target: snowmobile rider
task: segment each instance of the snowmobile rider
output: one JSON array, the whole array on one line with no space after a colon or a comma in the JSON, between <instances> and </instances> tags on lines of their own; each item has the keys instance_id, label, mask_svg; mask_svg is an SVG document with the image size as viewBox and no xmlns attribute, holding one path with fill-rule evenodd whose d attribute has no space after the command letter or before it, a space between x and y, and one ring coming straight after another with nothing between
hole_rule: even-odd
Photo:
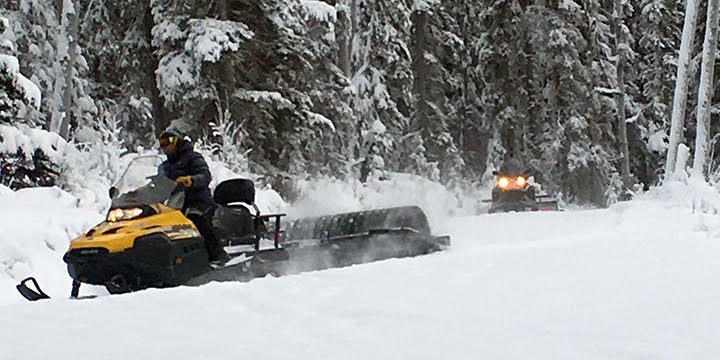
<instances>
[{"instance_id":1,"label":"snowmobile rider","mask_svg":"<svg viewBox=\"0 0 720 360\"><path fill-rule=\"evenodd\" d=\"M186 188L182 212L193 222L204 239L210 262L222 264L227 261L229 257L214 232L211 219L216 206L212 198L209 186L211 179L211 174L208 166L202 155L194 151L192 143L173 132L165 131L158 138L159 144L167 158L159 167L158 172L173 180Z\"/></svg>"},{"instance_id":2,"label":"snowmobile rider","mask_svg":"<svg viewBox=\"0 0 720 360\"><path fill-rule=\"evenodd\" d=\"M499 174L504 175L515 177L515 176L524 175L525 168L522 162L516 158L511 154L510 154L508 158L504 160L500 167Z\"/></svg>"}]
</instances>

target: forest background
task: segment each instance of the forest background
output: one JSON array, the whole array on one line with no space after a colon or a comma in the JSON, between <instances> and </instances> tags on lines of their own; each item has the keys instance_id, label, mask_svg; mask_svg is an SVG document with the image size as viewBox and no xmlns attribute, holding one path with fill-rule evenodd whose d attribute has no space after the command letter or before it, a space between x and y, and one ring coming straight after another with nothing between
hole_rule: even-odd
<instances>
[{"instance_id":1,"label":"forest background","mask_svg":"<svg viewBox=\"0 0 720 360\"><path fill-rule=\"evenodd\" d=\"M0 125L48 130L79 150L108 155L99 160L109 169L120 154L154 147L156 136L170 125L191 137L197 146L238 173L253 173L291 199L295 180L319 176L365 181L383 178L392 173L410 173L455 188L472 188L492 178L491 171L510 155L521 159L544 189L568 202L605 206L664 180L686 4L670 0L529 0L326 0L4 0L0 12ZM41 146L26 148L6 145L0 155L4 184L15 188L60 183L67 170ZM690 0L699 16L691 32L687 73L687 104L682 110L681 141L690 147L696 137L705 17L709 4ZM718 136L709 136L702 173L712 183L720 177L715 156ZM717 116L717 82L710 81L708 116ZM718 122L700 122L710 135L718 134Z\"/></svg>"}]
</instances>

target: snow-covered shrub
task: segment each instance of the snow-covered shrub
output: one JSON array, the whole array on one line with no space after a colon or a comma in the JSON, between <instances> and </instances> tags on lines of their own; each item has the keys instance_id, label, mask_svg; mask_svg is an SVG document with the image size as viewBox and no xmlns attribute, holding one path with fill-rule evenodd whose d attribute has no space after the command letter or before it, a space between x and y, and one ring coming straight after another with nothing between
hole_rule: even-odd
<instances>
[{"instance_id":1,"label":"snow-covered shrub","mask_svg":"<svg viewBox=\"0 0 720 360\"><path fill-rule=\"evenodd\" d=\"M119 136L120 131L114 117L106 113L99 120L94 128L84 127L80 128L75 135L75 143L68 143L57 134L22 124L14 126L0 124L0 167L2 171L2 179L0 183L13 189L32 187L57 185L77 197L79 205L102 211L109 205L107 191L112 181L116 178L126 162L120 157L125 150Z\"/></svg>"},{"instance_id":2,"label":"snow-covered shrub","mask_svg":"<svg viewBox=\"0 0 720 360\"><path fill-rule=\"evenodd\" d=\"M669 205L686 207L698 212L710 213L715 214L720 213L720 173L716 172L709 176L709 181L699 178L690 176L691 170L687 165L690 153L688 147L683 144L680 144L677 155L676 168L675 172L666 176L661 186L652 187L650 190L640 196L635 197L641 200L646 199L659 200Z\"/></svg>"},{"instance_id":3,"label":"snow-covered shrub","mask_svg":"<svg viewBox=\"0 0 720 360\"><path fill-rule=\"evenodd\" d=\"M117 178L130 160L121 157L127 151L122 140L121 131L117 114L110 111L105 111L98 116L98 120L93 127L86 126L79 128L75 135L77 151L66 158L63 164L63 174L60 185L78 197L82 206L89 206L102 211L109 205L108 189Z\"/></svg>"},{"instance_id":4,"label":"snow-covered shrub","mask_svg":"<svg viewBox=\"0 0 720 360\"><path fill-rule=\"evenodd\" d=\"M0 183L13 189L41 186L52 186L56 184L62 167L63 153L67 146L64 140L54 134L22 124L14 126L0 124Z\"/></svg>"},{"instance_id":5,"label":"snow-covered shrub","mask_svg":"<svg viewBox=\"0 0 720 360\"><path fill-rule=\"evenodd\" d=\"M243 123L236 123L232 121L230 113L227 109L223 112L218 107L218 121L209 123L211 132L197 142L197 146L198 150L211 159L217 161L224 163L231 172L239 174L249 174L248 157L249 150L247 150L244 141L248 136L247 132L243 127Z\"/></svg>"},{"instance_id":6,"label":"snow-covered shrub","mask_svg":"<svg viewBox=\"0 0 720 360\"><path fill-rule=\"evenodd\" d=\"M44 152L39 149L35 149L34 153L26 155L21 149L14 153L0 153L0 183L5 185L12 189L18 189L32 187L41 187L52 186L56 183L59 173L56 165L52 163Z\"/></svg>"},{"instance_id":7,"label":"snow-covered shrub","mask_svg":"<svg viewBox=\"0 0 720 360\"><path fill-rule=\"evenodd\" d=\"M382 177L383 172L386 168L386 164L385 159L391 151L393 144L392 138L388 135L386 126L380 120L376 120L371 125L369 129L365 130L361 130L362 140L360 164L360 180L364 182L371 178L378 178Z\"/></svg>"}]
</instances>

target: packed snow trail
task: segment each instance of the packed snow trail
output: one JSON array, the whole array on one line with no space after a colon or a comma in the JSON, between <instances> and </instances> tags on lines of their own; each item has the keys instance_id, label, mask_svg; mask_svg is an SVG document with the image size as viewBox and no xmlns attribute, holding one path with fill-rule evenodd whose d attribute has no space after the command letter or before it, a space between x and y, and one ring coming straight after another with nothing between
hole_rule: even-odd
<instances>
[{"instance_id":1,"label":"packed snow trail","mask_svg":"<svg viewBox=\"0 0 720 360\"><path fill-rule=\"evenodd\" d=\"M603 210L487 215L450 219L433 232L451 234L454 243L450 251L408 259L400 259L276 278L264 278L245 283L213 283L200 287L181 287L75 301L62 298L33 303L14 303L0 306L5 331L0 342L0 359L50 359L92 358L115 359L217 359L231 357L274 359L478 359L716 359L720 354L720 281L720 220L718 216L691 214L690 210L652 201L635 201Z\"/></svg>"}]
</instances>

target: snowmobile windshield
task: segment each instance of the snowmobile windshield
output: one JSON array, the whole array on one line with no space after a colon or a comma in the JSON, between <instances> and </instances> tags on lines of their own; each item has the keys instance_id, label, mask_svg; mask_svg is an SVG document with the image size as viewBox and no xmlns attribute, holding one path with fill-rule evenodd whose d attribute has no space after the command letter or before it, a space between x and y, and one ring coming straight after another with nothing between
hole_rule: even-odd
<instances>
[{"instance_id":1,"label":"snowmobile windshield","mask_svg":"<svg viewBox=\"0 0 720 360\"><path fill-rule=\"evenodd\" d=\"M178 208L182 206L175 201L170 201L176 187L176 183L162 174L158 173L158 167L163 161L160 156L142 156L132 160L115 186L117 195L112 198L111 208L122 208L159 203L164 203L173 207Z\"/></svg>"},{"instance_id":2,"label":"snowmobile windshield","mask_svg":"<svg viewBox=\"0 0 720 360\"><path fill-rule=\"evenodd\" d=\"M501 165L499 173L506 176L513 177L524 175L525 169L522 163L514 158L510 158Z\"/></svg>"}]
</instances>

